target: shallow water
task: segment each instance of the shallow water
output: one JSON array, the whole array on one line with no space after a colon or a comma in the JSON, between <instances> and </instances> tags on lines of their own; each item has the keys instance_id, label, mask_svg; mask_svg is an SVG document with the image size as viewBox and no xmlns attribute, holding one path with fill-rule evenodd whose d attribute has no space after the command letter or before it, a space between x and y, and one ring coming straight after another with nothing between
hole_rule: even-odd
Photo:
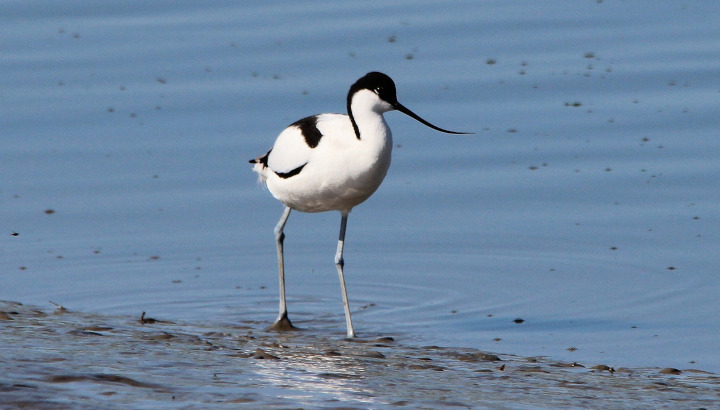
<instances>
[{"instance_id":1,"label":"shallow water","mask_svg":"<svg viewBox=\"0 0 720 410\"><path fill-rule=\"evenodd\" d=\"M395 112L385 116L394 131L393 165L381 189L350 216L345 257L349 292L358 334L393 336L405 346L457 346L518 356L546 356L554 360L636 368L693 368L720 373L718 219L720 59L720 5L708 2L645 2L587 1L568 4L513 2L408 2L280 3L106 2L95 4L71 1L0 4L3 74L0 78L0 225L1 298L46 307L48 299L87 314L133 317L143 310L157 319L219 327L247 321L271 322L277 311L275 252L271 231L282 209L256 182L246 161L268 149L282 127L308 114L343 111L347 86L367 71L380 70L395 78L402 103L438 126L477 132L471 136L440 135ZM292 215L286 230L289 309L294 323L330 338L344 336L344 320L333 259L339 214ZM319 393L306 403L318 405L325 397Z\"/></svg>"},{"instance_id":2,"label":"shallow water","mask_svg":"<svg viewBox=\"0 0 720 410\"><path fill-rule=\"evenodd\" d=\"M168 406L179 407L316 407L354 406L360 408L396 407L431 408L442 406L504 408L531 408L542 406L573 408L604 407L712 407L720 398L720 379L717 375L695 370L623 368L556 361L540 358L493 354L469 348L406 345L390 337L373 337L350 341L309 330L278 335L262 331L256 322L241 321L232 325L162 322L145 316L138 318L82 314L61 308L54 311L10 302L0 302L0 324L5 342L0 360L4 370L0 390L3 406L42 408L119 408L125 406L148 408Z\"/></svg>"}]
</instances>

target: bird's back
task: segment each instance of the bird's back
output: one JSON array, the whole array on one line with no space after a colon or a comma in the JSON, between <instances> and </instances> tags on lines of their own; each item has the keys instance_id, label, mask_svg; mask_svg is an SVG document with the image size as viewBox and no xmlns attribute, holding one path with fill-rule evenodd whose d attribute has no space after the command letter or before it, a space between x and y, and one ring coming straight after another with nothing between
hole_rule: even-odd
<instances>
[{"instance_id":1,"label":"bird's back","mask_svg":"<svg viewBox=\"0 0 720 410\"><path fill-rule=\"evenodd\" d=\"M293 124L280 133L273 147L264 159L264 164L257 159L254 169L266 181L269 191L280 201L294 209L306 212L319 212L333 210L348 211L372 195L381 183L390 165L391 134L380 114L381 121L374 131L381 134L378 138L359 139L355 134L350 118L343 114L321 114L316 116L307 117Z\"/></svg>"}]
</instances>

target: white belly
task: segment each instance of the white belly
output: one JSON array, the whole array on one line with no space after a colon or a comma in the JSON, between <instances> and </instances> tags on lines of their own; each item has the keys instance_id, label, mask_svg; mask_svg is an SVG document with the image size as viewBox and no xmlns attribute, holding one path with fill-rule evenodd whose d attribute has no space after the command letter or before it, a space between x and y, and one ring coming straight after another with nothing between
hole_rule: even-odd
<instances>
[{"instance_id":1,"label":"white belly","mask_svg":"<svg viewBox=\"0 0 720 410\"><path fill-rule=\"evenodd\" d=\"M373 158L368 156L366 150L361 148L362 142L358 141L359 146L329 153L323 149L322 145L317 147L317 151L300 173L289 178L282 178L274 174L269 174L266 183L274 197L293 209L304 212L321 212L335 210L347 212L370 197L380 186L390 166L391 155L391 142L387 149L382 150Z\"/></svg>"}]
</instances>

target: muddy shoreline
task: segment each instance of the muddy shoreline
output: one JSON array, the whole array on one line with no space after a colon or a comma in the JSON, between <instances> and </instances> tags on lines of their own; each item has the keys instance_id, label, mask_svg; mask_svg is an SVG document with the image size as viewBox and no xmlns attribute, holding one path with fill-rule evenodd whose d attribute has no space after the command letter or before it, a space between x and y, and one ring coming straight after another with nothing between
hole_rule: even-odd
<instances>
[{"instance_id":1,"label":"muddy shoreline","mask_svg":"<svg viewBox=\"0 0 720 410\"><path fill-rule=\"evenodd\" d=\"M265 323L245 322L230 326L198 323L178 323L146 315L134 317L93 315L61 308L29 306L16 302L0 302L0 325L3 340L0 359L4 371L0 378L0 399L3 408L27 407L44 408L185 407L235 407L239 405L271 407L479 407L510 408L543 407L715 407L720 401L720 376L697 369L627 368L618 364L558 362L546 357L525 357L460 347L406 345L392 337L379 335L351 341L311 330L277 333L263 331Z\"/></svg>"}]
</instances>

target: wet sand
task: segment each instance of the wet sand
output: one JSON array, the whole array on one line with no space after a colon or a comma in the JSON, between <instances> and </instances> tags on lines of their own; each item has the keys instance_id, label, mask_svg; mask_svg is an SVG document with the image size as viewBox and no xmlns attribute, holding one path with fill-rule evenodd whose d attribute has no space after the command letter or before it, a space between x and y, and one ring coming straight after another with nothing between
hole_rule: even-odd
<instances>
[{"instance_id":1,"label":"wet sand","mask_svg":"<svg viewBox=\"0 0 720 410\"><path fill-rule=\"evenodd\" d=\"M461 347L414 346L390 335L366 335L352 341L311 329L281 333L264 331L268 323L251 321L228 325L213 323L174 323L171 318L153 318L151 312L133 317L86 314L61 307L40 307L0 301L0 326L3 341L0 350L0 400L3 408L27 407L31 408L210 407L319 407L358 408L399 407L422 408L453 407L532 408L536 407L629 408L712 408L720 404L720 376L696 369L652 368L626 368L620 363L558 362L548 357L525 357Z\"/></svg>"}]
</instances>

